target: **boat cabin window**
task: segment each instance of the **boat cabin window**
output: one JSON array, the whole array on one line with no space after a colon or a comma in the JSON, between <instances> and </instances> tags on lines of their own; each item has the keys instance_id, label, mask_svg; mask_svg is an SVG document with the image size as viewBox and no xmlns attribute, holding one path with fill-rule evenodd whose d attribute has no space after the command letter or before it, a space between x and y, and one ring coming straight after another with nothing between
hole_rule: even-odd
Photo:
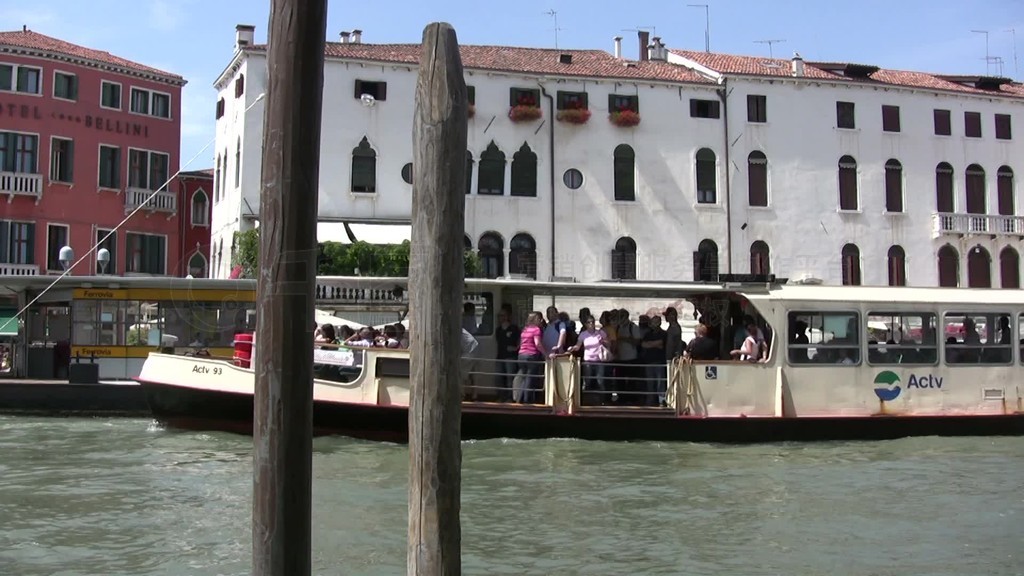
<instances>
[{"instance_id":1,"label":"boat cabin window","mask_svg":"<svg viewBox=\"0 0 1024 576\"><path fill-rule=\"evenodd\" d=\"M492 292L475 293L465 292L464 297L462 327L474 335L490 335L494 329L494 308L493 304L494 298Z\"/></svg>"},{"instance_id":2,"label":"boat cabin window","mask_svg":"<svg viewBox=\"0 0 1024 576\"><path fill-rule=\"evenodd\" d=\"M873 311L868 313L866 329L868 356L868 363L874 365L912 364L921 365L929 365L937 363L938 353L936 335L937 318L933 313Z\"/></svg>"},{"instance_id":3,"label":"boat cabin window","mask_svg":"<svg viewBox=\"0 0 1024 576\"><path fill-rule=\"evenodd\" d=\"M948 312L944 317L944 351L946 364L1007 364L1012 362L1013 335L1011 331L1009 314Z\"/></svg>"},{"instance_id":4,"label":"boat cabin window","mask_svg":"<svg viewBox=\"0 0 1024 576\"><path fill-rule=\"evenodd\" d=\"M793 364L811 364L856 365L860 363L860 343L859 316L857 312L832 311L795 311L788 314L789 337L787 342L789 362Z\"/></svg>"}]
</instances>

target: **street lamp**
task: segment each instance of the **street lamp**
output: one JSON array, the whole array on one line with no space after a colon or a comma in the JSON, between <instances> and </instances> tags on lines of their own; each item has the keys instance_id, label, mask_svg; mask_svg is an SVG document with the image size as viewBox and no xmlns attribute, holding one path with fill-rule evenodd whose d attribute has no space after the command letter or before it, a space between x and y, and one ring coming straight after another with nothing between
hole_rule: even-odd
<instances>
[{"instance_id":1,"label":"street lamp","mask_svg":"<svg viewBox=\"0 0 1024 576\"><path fill-rule=\"evenodd\" d=\"M100 267L100 271L101 275L105 274L108 265L110 260L110 254L109 250L105 248L102 248L97 251L97 261Z\"/></svg>"},{"instance_id":2,"label":"street lamp","mask_svg":"<svg viewBox=\"0 0 1024 576\"><path fill-rule=\"evenodd\" d=\"M59 261L65 271L69 270L74 260L74 253L73 249L69 246L65 246L60 249L59 254Z\"/></svg>"}]
</instances>

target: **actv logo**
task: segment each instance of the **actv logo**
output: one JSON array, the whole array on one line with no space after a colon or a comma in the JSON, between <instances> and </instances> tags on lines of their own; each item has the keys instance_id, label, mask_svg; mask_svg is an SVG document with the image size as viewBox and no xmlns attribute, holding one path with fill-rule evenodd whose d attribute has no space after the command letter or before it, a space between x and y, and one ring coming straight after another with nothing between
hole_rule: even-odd
<instances>
[{"instance_id":1,"label":"actv logo","mask_svg":"<svg viewBox=\"0 0 1024 576\"><path fill-rule=\"evenodd\" d=\"M882 371L875 376L874 381L875 386L874 391L879 399L883 401L891 401L897 398L901 394L900 378L897 374L891 371Z\"/></svg>"}]
</instances>

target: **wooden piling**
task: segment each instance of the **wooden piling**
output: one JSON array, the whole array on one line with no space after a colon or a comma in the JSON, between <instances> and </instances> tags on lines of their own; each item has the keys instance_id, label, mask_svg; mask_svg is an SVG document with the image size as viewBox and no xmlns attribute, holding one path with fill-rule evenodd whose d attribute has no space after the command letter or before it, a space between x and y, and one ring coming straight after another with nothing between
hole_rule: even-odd
<instances>
[{"instance_id":1,"label":"wooden piling","mask_svg":"<svg viewBox=\"0 0 1024 576\"><path fill-rule=\"evenodd\" d=\"M266 108L264 130L260 226L260 254L258 276L254 419L253 515L252 522L253 551L252 572L255 576L302 576L311 574L312 342L310 323L313 317L317 246L315 234L317 218L318 181L327 0L272 0L268 32Z\"/></svg>"},{"instance_id":2,"label":"wooden piling","mask_svg":"<svg viewBox=\"0 0 1024 576\"><path fill-rule=\"evenodd\" d=\"M413 164L414 168L410 270L410 366L412 387L409 414L409 500L407 574L419 576L461 575L461 539L460 514L461 480L461 319L464 276L463 260L465 163L468 102L456 32L448 23L432 23L424 29L416 90L413 135Z\"/></svg>"}]
</instances>

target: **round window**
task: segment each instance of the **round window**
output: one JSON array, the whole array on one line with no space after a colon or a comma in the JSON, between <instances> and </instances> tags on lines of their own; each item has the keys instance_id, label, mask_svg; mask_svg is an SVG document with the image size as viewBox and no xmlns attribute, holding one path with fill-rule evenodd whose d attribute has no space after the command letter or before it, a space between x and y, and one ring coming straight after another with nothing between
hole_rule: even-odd
<instances>
[{"instance_id":1,"label":"round window","mask_svg":"<svg viewBox=\"0 0 1024 576\"><path fill-rule=\"evenodd\" d=\"M578 169L570 168L563 173L563 181L566 187L574 190L580 188L583 183L583 175Z\"/></svg>"},{"instance_id":2,"label":"round window","mask_svg":"<svg viewBox=\"0 0 1024 576\"><path fill-rule=\"evenodd\" d=\"M403 166L401 171L401 175L403 180L408 184L412 184L413 174L413 167L412 163L408 163Z\"/></svg>"}]
</instances>

